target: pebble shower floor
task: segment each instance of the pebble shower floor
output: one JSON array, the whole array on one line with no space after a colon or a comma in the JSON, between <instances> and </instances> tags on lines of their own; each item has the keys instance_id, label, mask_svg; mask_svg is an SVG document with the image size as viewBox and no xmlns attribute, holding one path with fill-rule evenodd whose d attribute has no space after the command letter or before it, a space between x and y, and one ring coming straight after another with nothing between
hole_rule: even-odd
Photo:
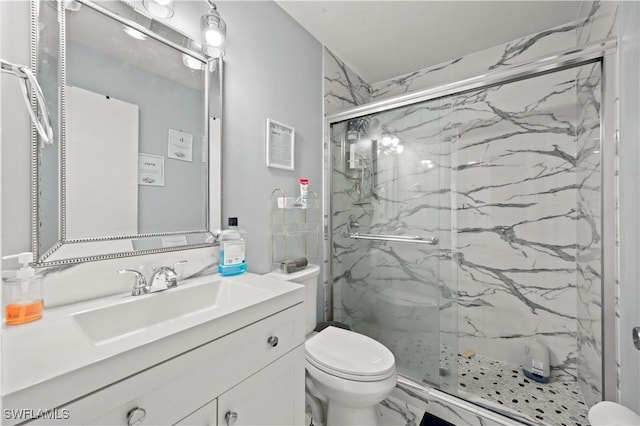
<instances>
[{"instance_id":1,"label":"pebble shower floor","mask_svg":"<svg viewBox=\"0 0 640 426\"><path fill-rule=\"evenodd\" d=\"M538 383L526 378L519 367L476 354L470 358L457 355L457 384L458 396L515 419L521 419L528 423L549 426L588 426L588 408L574 377L566 374L560 375L553 373L549 383ZM411 377L419 370L425 375L421 378L426 384L440 383L440 388L446 392L457 393L451 387L456 385L455 377L449 376L456 373L451 369L452 346L444 344L439 346L438 334L433 332L421 332L403 333L391 332L379 326L369 327L361 323L359 332L370 336L381 342L395 354L398 373ZM429 368L439 358L440 369Z\"/></svg>"},{"instance_id":2,"label":"pebble shower floor","mask_svg":"<svg viewBox=\"0 0 640 426\"><path fill-rule=\"evenodd\" d=\"M519 412L542 424L557 426L584 426L589 424L587 418L588 408L583 399L577 384L573 378L569 381L563 381L552 376L551 381L545 384L536 382L526 378L519 368L502 362L485 358L476 355L468 359L458 355L459 390L475 395L491 402Z\"/></svg>"}]
</instances>

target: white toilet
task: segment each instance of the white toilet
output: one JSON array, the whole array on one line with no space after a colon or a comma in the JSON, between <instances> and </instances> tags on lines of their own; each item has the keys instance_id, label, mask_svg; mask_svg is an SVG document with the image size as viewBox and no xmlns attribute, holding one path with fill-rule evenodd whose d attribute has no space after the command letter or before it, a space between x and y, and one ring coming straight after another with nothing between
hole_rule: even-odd
<instances>
[{"instance_id":1,"label":"white toilet","mask_svg":"<svg viewBox=\"0 0 640 426\"><path fill-rule=\"evenodd\" d=\"M288 274L274 272L266 275L275 278L305 285L305 303L307 307L305 352L306 356L306 380L307 404L311 406L313 414L313 425L318 426L356 426L377 425L377 418L373 407L388 396L396 385L397 379L394 356L385 346L371 338L354 332L331 326L318 333L313 332L316 325L316 312L318 277L320 269L318 265L309 265L305 270Z\"/></svg>"},{"instance_id":2,"label":"white toilet","mask_svg":"<svg viewBox=\"0 0 640 426\"><path fill-rule=\"evenodd\" d=\"M629 409L619 404L608 401L597 402L589 411L588 420L592 426L619 426L640 425L640 416Z\"/></svg>"}]
</instances>

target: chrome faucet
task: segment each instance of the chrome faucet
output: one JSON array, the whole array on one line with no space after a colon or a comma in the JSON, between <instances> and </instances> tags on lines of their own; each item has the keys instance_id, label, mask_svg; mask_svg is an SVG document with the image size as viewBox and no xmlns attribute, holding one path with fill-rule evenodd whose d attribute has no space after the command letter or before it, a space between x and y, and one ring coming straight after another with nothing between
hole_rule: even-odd
<instances>
[{"instance_id":1,"label":"chrome faucet","mask_svg":"<svg viewBox=\"0 0 640 426\"><path fill-rule=\"evenodd\" d=\"M136 278L131 294L133 296L138 296L154 292L165 290L173 287L177 287L178 283L178 275L175 269L178 266L188 262L184 260L175 263L171 267L167 266L154 267L152 276L149 283L143 274L137 270L127 269L118 270L118 274L133 274ZM162 280L163 284L159 287L158 281Z\"/></svg>"},{"instance_id":2,"label":"chrome faucet","mask_svg":"<svg viewBox=\"0 0 640 426\"><path fill-rule=\"evenodd\" d=\"M130 269L117 270L119 274L133 274L137 277L133 287L131 295L134 296L139 296L150 292L151 288L148 284L146 279L143 274L136 270Z\"/></svg>"},{"instance_id":3,"label":"chrome faucet","mask_svg":"<svg viewBox=\"0 0 640 426\"><path fill-rule=\"evenodd\" d=\"M165 287L166 289L176 287L178 286L178 275L175 269L177 265L182 265L188 262L184 260L175 263L171 267L167 266L154 267L150 286L152 289L157 286L157 281L164 280Z\"/></svg>"}]
</instances>

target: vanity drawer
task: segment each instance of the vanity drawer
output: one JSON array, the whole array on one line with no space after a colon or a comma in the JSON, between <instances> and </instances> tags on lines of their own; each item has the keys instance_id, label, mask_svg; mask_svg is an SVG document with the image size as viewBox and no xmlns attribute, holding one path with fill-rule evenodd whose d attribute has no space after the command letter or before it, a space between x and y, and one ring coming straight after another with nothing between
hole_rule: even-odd
<instances>
[{"instance_id":1,"label":"vanity drawer","mask_svg":"<svg viewBox=\"0 0 640 426\"><path fill-rule=\"evenodd\" d=\"M128 413L137 408L140 415L144 409L146 418L140 425L159 425L174 424L212 401L218 396L294 349L304 344L305 313L303 304L299 304L183 354L100 390L58 409L69 418L56 420L42 419L28 424L59 424L126 425ZM303 351L298 351L300 357L304 357Z\"/></svg>"}]
</instances>

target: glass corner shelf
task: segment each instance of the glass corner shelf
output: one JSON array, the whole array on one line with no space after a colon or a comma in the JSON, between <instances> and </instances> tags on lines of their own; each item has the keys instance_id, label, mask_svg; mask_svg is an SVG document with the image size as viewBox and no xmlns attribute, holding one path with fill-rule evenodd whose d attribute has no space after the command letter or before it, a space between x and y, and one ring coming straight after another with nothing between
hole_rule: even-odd
<instances>
[{"instance_id":1,"label":"glass corner shelf","mask_svg":"<svg viewBox=\"0 0 640 426\"><path fill-rule=\"evenodd\" d=\"M274 236L291 236L289 237L300 236L310 234L318 233L320 229L320 223L289 223L280 225L276 227L272 230Z\"/></svg>"},{"instance_id":2,"label":"glass corner shelf","mask_svg":"<svg viewBox=\"0 0 640 426\"><path fill-rule=\"evenodd\" d=\"M313 191L308 192L306 205L300 204L300 197L288 197L282 189L276 189L271 193L270 202L270 218L272 249L272 265L281 265L284 261L304 257L310 261L319 257L321 243L321 217L319 196Z\"/></svg>"},{"instance_id":3,"label":"glass corner shelf","mask_svg":"<svg viewBox=\"0 0 640 426\"><path fill-rule=\"evenodd\" d=\"M306 203L302 204L301 197L287 197L282 190L277 189L272 192L271 197L272 209L281 210L281 209L288 210L295 210L318 209L320 208L319 196L313 191L309 191Z\"/></svg>"}]
</instances>

